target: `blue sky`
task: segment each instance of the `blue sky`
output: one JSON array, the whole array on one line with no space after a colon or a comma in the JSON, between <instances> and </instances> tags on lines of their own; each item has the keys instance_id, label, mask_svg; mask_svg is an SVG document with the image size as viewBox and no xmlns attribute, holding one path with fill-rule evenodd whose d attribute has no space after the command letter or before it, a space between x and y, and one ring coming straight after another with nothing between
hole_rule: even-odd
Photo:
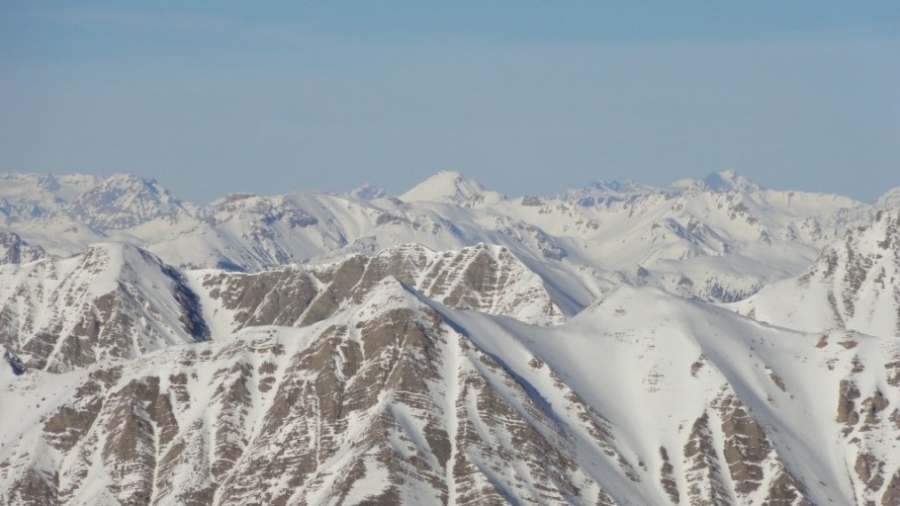
<instances>
[{"instance_id":1,"label":"blue sky","mask_svg":"<svg viewBox=\"0 0 900 506\"><path fill-rule=\"evenodd\" d=\"M271 194L303 189L344 190L366 181L399 193L440 169L456 170L510 195L549 193L599 180L628 179L659 185L730 168L767 187L841 193L868 201L900 183L900 1L665 2L395 1L283 2L0 2L0 171L131 173L156 179L184 198L202 203L235 190Z\"/></svg>"}]
</instances>

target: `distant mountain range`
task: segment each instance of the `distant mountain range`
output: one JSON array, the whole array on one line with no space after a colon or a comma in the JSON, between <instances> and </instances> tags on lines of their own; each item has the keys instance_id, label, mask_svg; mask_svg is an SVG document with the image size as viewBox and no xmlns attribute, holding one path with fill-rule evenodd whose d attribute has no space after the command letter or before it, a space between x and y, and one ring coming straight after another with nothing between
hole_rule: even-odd
<instances>
[{"instance_id":1,"label":"distant mountain range","mask_svg":"<svg viewBox=\"0 0 900 506\"><path fill-rule=\"evenodd\" d=\"M231 194L204 206L182 201L156 182L124 173L112 176L0 174L0 470L0 504L309 505L419 504L752 505L900 504L900 189L889 190L873 205L834 195L765 189L730 171L657 189L632 182L601 182L555 195L509 198L457 173L440 172L398 197L368 184L342 194L307 192L273 196Z\"/></svg>"}]
</instances>

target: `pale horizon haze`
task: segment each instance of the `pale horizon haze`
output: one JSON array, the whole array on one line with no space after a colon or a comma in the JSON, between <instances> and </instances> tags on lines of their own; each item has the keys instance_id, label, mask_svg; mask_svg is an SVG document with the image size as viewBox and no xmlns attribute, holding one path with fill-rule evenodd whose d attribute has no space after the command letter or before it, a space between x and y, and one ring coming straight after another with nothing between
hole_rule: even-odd
<instances>
[{"instance_id":1,"label":"pale horizon haze","mask_svg":"<svg viewBox=\"0 0 900 506\"><path fill-rule=\"evenodd\" d=\"M237 190L270 195L298 190L346 191L366 181L398 195L439 170L454 170L508 195L553 193L599 180L627 180L657 186L730 169L765 187L841 194L869 202L900 183L900 2L841 2L582 2L549 3L500 1L436 3L388 1L315 3L217 2L201 6L177 2L1 2L0 9L0 172L132 174L155 179L184 199L204 203Z\"/></svg>"}]
</instances>

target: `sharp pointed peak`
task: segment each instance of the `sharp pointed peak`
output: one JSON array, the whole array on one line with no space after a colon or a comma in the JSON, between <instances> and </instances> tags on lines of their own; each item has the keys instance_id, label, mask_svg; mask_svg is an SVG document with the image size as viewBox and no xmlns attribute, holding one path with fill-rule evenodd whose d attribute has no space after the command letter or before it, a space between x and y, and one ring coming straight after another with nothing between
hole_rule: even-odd
<instances>
[{"instance_id":1,"label":"sharp pointed peak","mask_svg":"<svg viewBox=\"0 0 900 506\"><path fill-rule=\"evenodd\" d=\"M435 173L402 195L400 199L407 202L424 201L463 204L473 200L492 201L501 200L506 198L497 192L488 190L480 183L458 172L445 170Z\"/></svg>"}]
</instances>

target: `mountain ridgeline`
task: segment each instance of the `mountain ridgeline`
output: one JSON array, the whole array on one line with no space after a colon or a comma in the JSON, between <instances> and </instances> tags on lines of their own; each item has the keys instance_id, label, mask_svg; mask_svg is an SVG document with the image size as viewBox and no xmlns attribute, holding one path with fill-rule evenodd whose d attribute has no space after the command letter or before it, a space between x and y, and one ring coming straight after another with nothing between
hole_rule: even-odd
<instances>
[{"instance_id":1,"label":"mountain ridgeline","mask_svg":"<svg viewBox=\"0 0 900 506\"><path fill-rule=\"evenodd\" d=\"M489 505L516 504L639 505L900 505L900 211L893 190L872 205L837 196L764 189L729 171L656 189L631 182L601 182L552 196L506 197L456 173L441 172L398 197L367 184L344 194L300 193L269 197L237 193L203 207L180 200L158 183L129 175L110 176L6 174L0 180L0 505L365 505L384 504Z\"/></svg>"}]
</instances>

